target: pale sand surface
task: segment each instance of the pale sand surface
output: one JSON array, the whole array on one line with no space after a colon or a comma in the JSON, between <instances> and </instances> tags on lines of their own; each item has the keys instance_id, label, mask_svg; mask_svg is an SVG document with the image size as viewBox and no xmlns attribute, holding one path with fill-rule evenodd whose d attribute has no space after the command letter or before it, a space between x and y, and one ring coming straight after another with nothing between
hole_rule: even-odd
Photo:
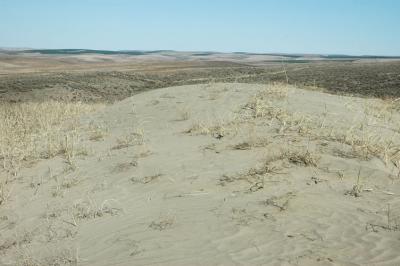
<instances>
[{"instance_id":1,"label":"pale sand surface","mask_svg":"<svg viewBox=\"0 0 400 266\"><path fill-rule=\"evenodd\" d=\"M138 94L81 119L79 147L84 147L88 153L74 158L73 168L61 157L41 161L29 168L23 169L12 188L12 194L6 205L0 207L0 265L245 265L400 265L400 188L398 164L400 157L398 153L400 121L398 111L389 110L380 100L345 97L297 89L292 87L243 84L210 84L167 88ZM91 124L104 129L104 138L96 140L87 129ZM261 91L261 95L254 102L254 96Z\"/></svg>"}]
</instances>

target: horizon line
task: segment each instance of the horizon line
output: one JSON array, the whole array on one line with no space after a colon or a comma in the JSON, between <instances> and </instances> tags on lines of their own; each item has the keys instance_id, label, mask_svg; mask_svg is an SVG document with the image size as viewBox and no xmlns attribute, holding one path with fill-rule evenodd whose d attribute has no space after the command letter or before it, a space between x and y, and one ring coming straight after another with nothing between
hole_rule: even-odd
<instances>
[{"instance_id":1,"label":"horizon line","mask_svg":"<svg viewBox=\"0 0 400 266\"><path fill-rule=\"evenodd\" d=\"M171 52L202 53L225 54L237 54L262 55L285 55L320 56L332 56L355 57L366 57L389 58L400 58L400 55L396 55L368 54L358 54L336 53L326 53L304 52L263 52L241 51L229 51L207 50L185 50L163 49L145 50L147 49L104 49L82 48L45 48L11 47L4 47L0 46L0 50L9 51L20 52L47 51L58 51L62 50L71 51L77 51L110 52L114 53L133 52L154 52Z\"/></svg>"}]
</instances>

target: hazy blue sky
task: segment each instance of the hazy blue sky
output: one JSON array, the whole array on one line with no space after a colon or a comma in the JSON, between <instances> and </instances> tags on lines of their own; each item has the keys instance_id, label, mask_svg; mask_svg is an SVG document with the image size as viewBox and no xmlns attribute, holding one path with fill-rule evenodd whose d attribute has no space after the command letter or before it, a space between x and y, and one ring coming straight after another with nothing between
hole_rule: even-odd
<instances>
[{"instance_id":1,"label":"hazy blue sky","mask_svg":"<svg viewBox=\"0 0 400 266\"><path fill-rule=\"evenodd\" d=\"M115 50L124 49L155 50L160 49L264 52L360 54L400 55L400 0L235 0L76 0L0 0L0 47L67 48L111 49Z\"/></svg>"}]
</instances>

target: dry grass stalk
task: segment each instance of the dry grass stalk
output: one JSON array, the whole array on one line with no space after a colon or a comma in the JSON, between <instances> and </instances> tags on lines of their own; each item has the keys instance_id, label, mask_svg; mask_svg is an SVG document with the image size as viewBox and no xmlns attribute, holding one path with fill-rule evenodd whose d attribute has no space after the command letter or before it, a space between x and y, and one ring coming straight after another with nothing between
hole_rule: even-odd
<instances>
[{"instance_id":1,"label":"dry grass stalk","mask_svg":"<svg viewBox=\"0 0 400 266\"><path fill-rule=\"evenodd\" d=\"M112 215L116 215L122 212L124 210L120 207L118 207L119 204L117 200L113 199L104 200L100 206L94 201L88 197L86 200L81 200L77 202L73 205L72 211L72 215L75 221L77 220L92 219L104 216L106 214Z\"/></svg>"},{"instance_id":2,"label":"dry grass stalk","mask_svg":"<svg viewBox=\"0 0 400 266\"><path fill-rule=\"evenodd\" d=\"M117 144L111 148L113 149L111 150L115 150L127 148L131 146L138 145L143 145L144 143L144 131L142 130L136 130L135 132L128 134L122 137L117 139Z\"/></svg>"},{"instance_id":3,"label":"dry grass stalk","mask_svg":"<svg viewBox=\"0 0 400 266\"><path fill-rule=\"evenodd\" d=\"M11 188L8 188L7 183L6 181L1 181L0 179L0 206L6 203L9 198L11 194Z\"/></svg>"},{"instance_id":4,"label":"dry grass stalk","mask_svg":"<svg viewBox=\"0 0 400 266\"><path fill-rule=\"evenodd\" d=\"M79 125L79 116L96 110L102 107L102 104L89 104L76 102L72 103L64 102L49 101L40 103L1 103L0 108L0 173L3 172L6 179L0 176L1 191L0 200L3 204L9 196L10 190L5 188L10 176L16 176L21 168L25 166L29 166L33 162L42 158L51 158L58 155L63 155L69 163L77 155L83 155L87 153L84 149L78 148L79 137L76 130Z\"/></svg>"},{"instance_id":5,"label":"dry grass stalk","mask_svg":"<svg viewBox=\"0 0 400 266\"><path fill-rule=\"evenodd\" d=\"M175 218L173 217L167 217L160 219L156 221L151 222L149 226L149 228L153 229L154 230L162 231L170 228L174 225L175 221Z\"/></svg>"},{"instance_id":6,"label":"dry grass stalk","mask_svg":"<svg viewBox=\"0 0 400 266\"><path fill-rule=\"evenodd\" d=\"M79 124L78 117L83 114L96 110L103 105L98 104L68 103L49 101L41 103L3 103L0 107L0 138L0 157L1 167L7 172L16 175L23 164L36 159L52 157L61 154L70 154L71 143L66 143L65 139L68 138L69 142L75 133L71 133Z\"/></svg>"},{"instance_id":7,"label":"dry grass stalk","mask_svg":"<svg viewBox=\"0 0 400 266\"><path fill-rule=\"evenodd\" d=\"M90 130L89 140L94 141L101 141L105 139L105 138L108 134L109 129L106 126L102 125L97 125L91 124L89 128Z\"/></svg>"},{"instance_id":8,"label":"dry grass stalk","mask_svg":"<svg viewBox=\"0 0 400 266\"><path fill-rule=\"evenodd\" d=\"M215 138L220 139L227 135L232 134L236 134L237 132L236 128L231 126L235 123L234 122L230 122L224 123L221 121L215 124L207 124L203 122L198 122L194 124L187 130L183 133L192 134L207 135Z\"/></svg>"},{"instance_id":9,"label":"dry grass stalk","mask_svg":"<svg viewBox=\"0 0 400 266\"><path fill-rule=\"evenodd\" d=\"M287 151L283 153L281 158L284 159L288 159L289 162L294 164L306 166L312 166L317 167L317 165L319 158L313 154L308 150L304 151L306 152L294 151Z\"/></svg>"},{"instance_id":10,"label":"dry grass stalk","mask_svg":"<svg viewBox=\"0 0 400 266\"><path fill-rule=\"evenodd\" d=\"M350 195L356 197L361 197L361 194L363 190L363 188L361 184L361 166L359 169L356 183L354 184L351 190L345 192L345 195Z\"/></svg>"},{"instance_id":11,"label":"dry grass stalk","mask_svg":"<svg viewBox=\"0 0 400 266\"><path fill-rule=\"evenodd\" d=\"M178 109L178 117L177 121L185 121L189 119L191 115L191 112L189 107L183 107Z\"/></svg>"}]
</instances>

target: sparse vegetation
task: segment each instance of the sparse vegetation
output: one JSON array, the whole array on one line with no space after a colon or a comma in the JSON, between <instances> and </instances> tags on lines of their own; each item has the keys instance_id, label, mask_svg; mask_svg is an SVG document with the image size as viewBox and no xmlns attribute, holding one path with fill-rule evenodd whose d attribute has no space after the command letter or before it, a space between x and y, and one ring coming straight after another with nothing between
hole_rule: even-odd
<instances>
[{"instance_id":1,"label":"sparse vegetation","mask_svg":"<svg viewBox=\"0 0 400 266\"><path fill-rule=\"evenodd\" d=\"M157 174L145 176L141 178L136 177L132 177L131 180L134 183L139 183L146 184L150 183L159 179L162 175L161 173L157 173Z\"/></svg>"},{"instance_id":2,"label":"sparse vegetation","mask_svg":"<svg viewBox=\"0 0 400 266\"><path fill-rule=\"evenodd\" d=\"M163 61L158 65L151 61L146 64L139 65L132 63L135 67L135 71L128 71L122 66L116 71L112 70L106 71L100 66L97 71L65 72L52 73L52 75L43 75L39 73L32 73L21 75L4 75L0 81L0 94L0 101L21 101L21 94L30 96L26 98L41 100L45 98L50 99L95 102L114 102L144 91L166 87L193 84L202 84L212 82L258 83L270 84L275 82L286 84L288 78L289 84L306 87L311 89L326 90L332 93L354 95L354 94L385 98L399 98L400 94L398 90L399 82L400 65L399 61L387 62L366 62L358 61L356 65L349 61L326 61L322 64L317 62L295 60L284 67L286 71L282 71L282 61L276 62L272 61L261 67L247 66L227 61L222 62L210 61L172 62L167 67ZM49 92L42 88L55 88L59 90ZM149 64L157 70L148 72ZM32 90L42 90L38 95L32 93ZM214 99L219 96L211 94L209 98ZM89 63L89 69L93 70L93 65ZM69 64L63 65L68 68ZM60 90L65 92L60 94Z\"/></svg>"},{"instance_id":3,"label":"sparse vegetation","mask_svg":"<svg viewBox=\"0 0 400 266\"><path fill-rule=\"evenodd\" d=\"M88 197L85 199L81 199L75 202L72 208L72 213L74 220L78 221L79 220L92 219L96 218L101 217L107 214L112 215L116 215L124 211L120 206L119 202L117 200L113 199L104 200L99 206L95 201Z\"/></svg>"},{"instance_id":4,"label":"sparse vegetation","mask_svg":"<svg viewBox=\"0 0 400 266\"><path fill-rule=\"evenodd\" d=\"M115 166L113 170L114 173L117 173L126 171L133 167L136 167L138 164L139 163L135 160L130 160L132 161L120 163Z\"/></svg>"},{"instance_id":5,"label":"sparse vegetation","mask_svg":"<svg viewBox=\"0 0 400 266\"><path fill-rule=\"evenodd\" d=\"M310 152L311 151L306 150L305 152L297 151L287 151L282 154L282 159L288 159L289 162L295 164L305 166L312 166L317 167L318 159L319 158Z\"/></svg>"},{"instance_id":6,"label":"sparse vegetation","mask_svg":"<svg viewBox=\"0 0 400 266\"><path fill-rule=\"evenodd\" d=\"M7 185L7 180L0 180L0 206L6 203L10 196L12 190Z\"/></svg>"},{"instance_id":7,"label":"sparse vegetation","mask_svg":"<svg viewBox=\"0 0 400 266\"><path fill-rule=\"evenodd\" d=\"M228 128L228 125L223 123L224 122L218 122L220 123L210 125L203 122L198 122L194 124L184 133L191 134L208 135L213 137L217 139L220 139L234 131L233 133L235 133L234 129L230 128Z\"/></svg>"},{"instance_id":8,"label":"sparse vegetation","mask_svg":"<svg viewBox=\"0 0 400 266\"><path fill-rule=\"evenodd\" d=\"M64 155L67 159L83 152L77 148L78 135L76 129L79 124L77 118L83 114L96 110L102 106L101 104L67 103L51 101L41 103L8 103L0 105L0 130L2 133L0 136L0 160L2 169L12 175L16 175L23 164L28 164L33 161L42 158L50 158L59 155Z\"/></svg>"},{"instance_id":9,"label":"sparse vegetation","mask_svg":"<svg viewBox=\"0 0 400 266\"><path fill-rule=\"evenodd\" d=\"M352 189L345 192L345 195L350 195L356 197L360 197L363 190L363 188L361 182L361 166L358 172L356 183L353 185Z\"/></svg>"},{"instance_id":10,"label":"sparse vegetation","mask_svg":"<svg viewBox=\"0 0 400 266\"><path fill-rule=\"evenodd\" d=\"M105 139L105 138L108 134L109 129L104 125L101 125L91 124L89 128L90 129L90 133L89 138L91 141L101 141Z\"/></svg>"},{"instance_id":11,"label":"sparse vegetation","mask_svg":"<svg viewBox=\"0 0 400 266\"><path fill-rule=\"evenodd\" d=\"M13 178L17 176L19 171L23 167L28 167L40 159L48 159L57 156L63 156L66 160L69 169L75 170L76 168L74 161L75 156L83 155L87 154L87 150L83 147L79 145L79 135L76 129L79 125L79 116L101 108L102 104L67 103L61 102L50 101L41 103L3 103L0 107L0 150L0 195L0 205L5 203L10 196L12 190L10 184Z\"/></svg>"},{"instance_id":12,"label":"sparse vegetation","mask_svg":"<svg viewBox=\"0 0 400 266\"><path fill-rule=\"evenodd\" d=\"M170 228L174 225L175 221L175 217L164 217L154 221L152 221L148 227L154 230L163 231Z\"/></svg>"},{"instance_id":13,"label":"sparse vegetation","mask_svg":"<svg viewBox=\"0 0 400 266\"><path fill-rule=\"evenodd\" d=\"M294 198L296 197L296 193L292 192L288 192L288 193L278 196L274 196L270 198L269 198L262 202L265 206L271 206L278 209L280 212L285 211L288 209L290 201Z\"/></svg>"},{"instance_id":14,"label":"sparse vegetation","mask_svg":"<svg viewBox=\"0 0 400 266\"><path fill-rule=\"evenodd\" d=\"M142 130L136 130L135 132L128 134L125 135L117 139L117 141L116 145L112 147L112 150L117 150L127 148L131 146L144 144L144 131Z\"/></svg>"}]
</instances>

